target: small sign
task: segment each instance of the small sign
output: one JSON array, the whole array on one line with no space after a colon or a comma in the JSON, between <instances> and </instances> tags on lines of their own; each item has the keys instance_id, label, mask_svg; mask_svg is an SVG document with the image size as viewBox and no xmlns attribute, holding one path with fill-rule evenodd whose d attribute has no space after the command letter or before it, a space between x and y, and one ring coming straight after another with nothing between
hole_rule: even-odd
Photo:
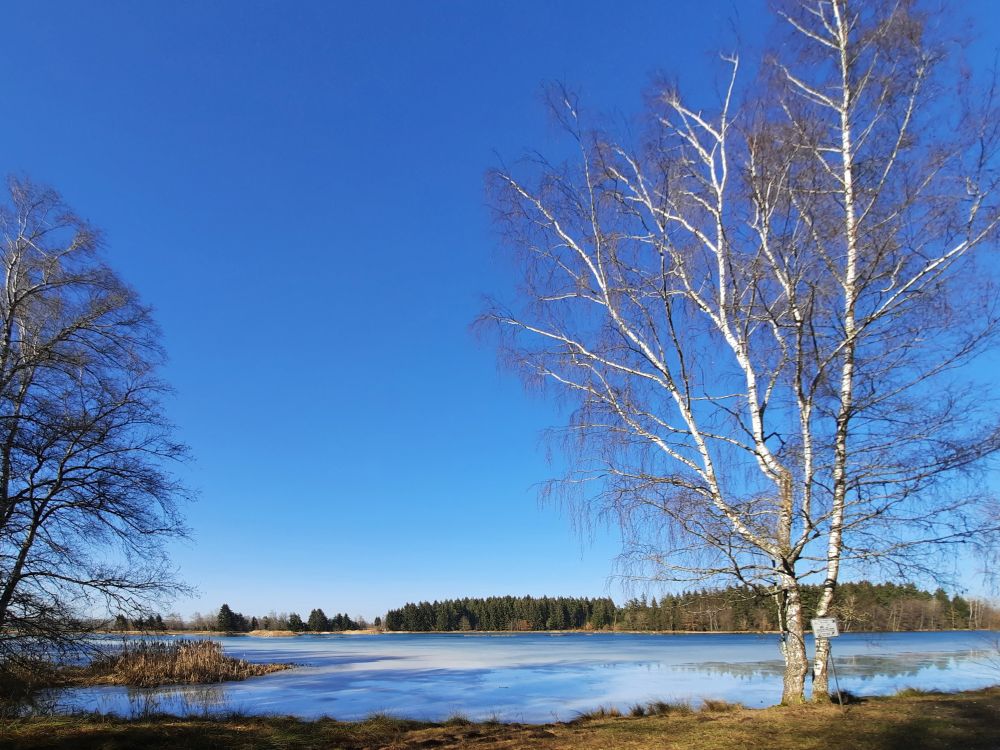
<instances>
[{"instance_id":1,"label":"small sign","mask_svg":"<svg viewBox=\"0 0 1000 750\"><path fill-rule=\"evenodd\" d=\"M812 631L815 637L820 638L832 638L840 636L839 630L836 618L815 618L811 620Z\"/></svg>"}]
</instances>

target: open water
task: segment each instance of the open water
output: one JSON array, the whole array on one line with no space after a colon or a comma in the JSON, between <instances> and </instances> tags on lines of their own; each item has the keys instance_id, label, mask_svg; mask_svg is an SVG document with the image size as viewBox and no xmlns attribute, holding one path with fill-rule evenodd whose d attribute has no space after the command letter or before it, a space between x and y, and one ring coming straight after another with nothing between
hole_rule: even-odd
<instances>
[{"instance_id":1,"label":"open water","mask_svg":"<svg viewBox=\"0 0 1000 750\"><path fill-rule=\"evenodd\" d=\"M534 722L563 721L599 706L615 706L626 712L631 705L652 700L689 701L695 706L706 697L740 702L749 707L763 707L780 702L782 664L776 635L732 634L529 634L501 635L419 634L321 635L280 638L219 638L230 655L261 662L295 662L299 668L237 683L142 690L114 687L81 688L62 691L57 698L60 710L84 709L135 715L150 711L197 714L231 711L353 720L381 711L408 718L439 720L458 714L474 720L494 718L504 721ZM857 695L889 694L906 687L952 691L979 688L1000 682L996 632L921 633L844 634L833 641L834 662L841 688Z\"/></svg>"}]
</instances>

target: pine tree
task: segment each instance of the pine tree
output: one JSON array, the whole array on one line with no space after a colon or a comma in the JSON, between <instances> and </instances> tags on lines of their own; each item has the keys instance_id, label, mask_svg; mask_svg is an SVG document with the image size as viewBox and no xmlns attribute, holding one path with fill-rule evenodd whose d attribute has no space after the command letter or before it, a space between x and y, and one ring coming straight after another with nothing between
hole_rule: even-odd
<instances>
[{"instance_id":1,"label":"pine tree","mask_svg":"<svg viewBox=\"0 0 1000 750\"><path fill-rule=\"evenodd\" d=\"M232 632L238 629L235 615L227 604L223 604L220 609L217 618L217 629L224 632Z\"/></svg>"},{"instance_id":2,"label":"pine tree","mask_svg":"<svg viewBox=\"0 0 1000 750\"><path fill-rule=\"evenodd\" d=\"M311 611L308 620L308 630L315 632L330 631L330 622L326 616L322 609L318 608Z\"/></svg>"}]
</instances>

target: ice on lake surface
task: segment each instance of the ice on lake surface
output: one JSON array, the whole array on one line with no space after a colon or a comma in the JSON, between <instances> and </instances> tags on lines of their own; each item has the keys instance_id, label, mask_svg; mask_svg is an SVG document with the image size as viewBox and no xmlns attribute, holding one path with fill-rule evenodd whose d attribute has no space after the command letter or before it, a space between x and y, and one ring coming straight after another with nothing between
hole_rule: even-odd
<instances>
[{"instance_id":1,"label":"ice on lake surface","mask_svg":"<svg viewBox=\"0 0 1000 750\"><path fill-rule=\"evenodd\" d=\"M127 715L150 711L197 714L236 710L248 713L360 719L378 711L409 718L440 720L458 714L474 719L532 722L563 721L599 706L616 706L624 711L633 704L653 700L698 702L705 698L720 698L759 708L780 701L782 664L776 635L736 634L531 634L504 635L416 634L352 635L313 635L283 638L219 637L230 655L258 662L294 662L302 667L242 682L145 690L110 687L70 689L60 694L61 709L97 710ZM857 695L889 694L906 687L952 691L979 688L1000 682L996 648L997 632L925 632L915 633L844 634L832 642L841 688Z\"/></svg>"}]
</instances>

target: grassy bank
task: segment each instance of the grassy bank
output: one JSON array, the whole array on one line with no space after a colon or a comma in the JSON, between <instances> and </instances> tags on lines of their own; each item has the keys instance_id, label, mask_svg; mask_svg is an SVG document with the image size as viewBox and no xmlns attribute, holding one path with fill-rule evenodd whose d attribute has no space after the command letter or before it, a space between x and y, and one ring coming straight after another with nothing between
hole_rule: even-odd
<instances>
[{"instance_id":1,"label":"grassy bank","mask_svg":"<svg viewBox=\"0 0 1000 750\"><path fill-rule=\"evenodd\" d=\"M235 716L217 719L160 717L130 721L100 716L57 717L16 720L0 723L0 748L110 750L140 747L154 749L225 750L241 748L342 748L349 750L447 748L579 750L661 750L729 750L736 747L751 750L925 750L951 748L990 750L1000 747L1000 688L957 694L924 694L911 691L899 697L864 700L841 709L833 705L749 710L726 703L697 712L655 703L653 715L621 717L599 710L573 722L545 725L474 723L458 718L438 725L378 716L362 722L344 723L331 720L303 721L285 717L262 718Z\"/></svg>"}]
</instances>

